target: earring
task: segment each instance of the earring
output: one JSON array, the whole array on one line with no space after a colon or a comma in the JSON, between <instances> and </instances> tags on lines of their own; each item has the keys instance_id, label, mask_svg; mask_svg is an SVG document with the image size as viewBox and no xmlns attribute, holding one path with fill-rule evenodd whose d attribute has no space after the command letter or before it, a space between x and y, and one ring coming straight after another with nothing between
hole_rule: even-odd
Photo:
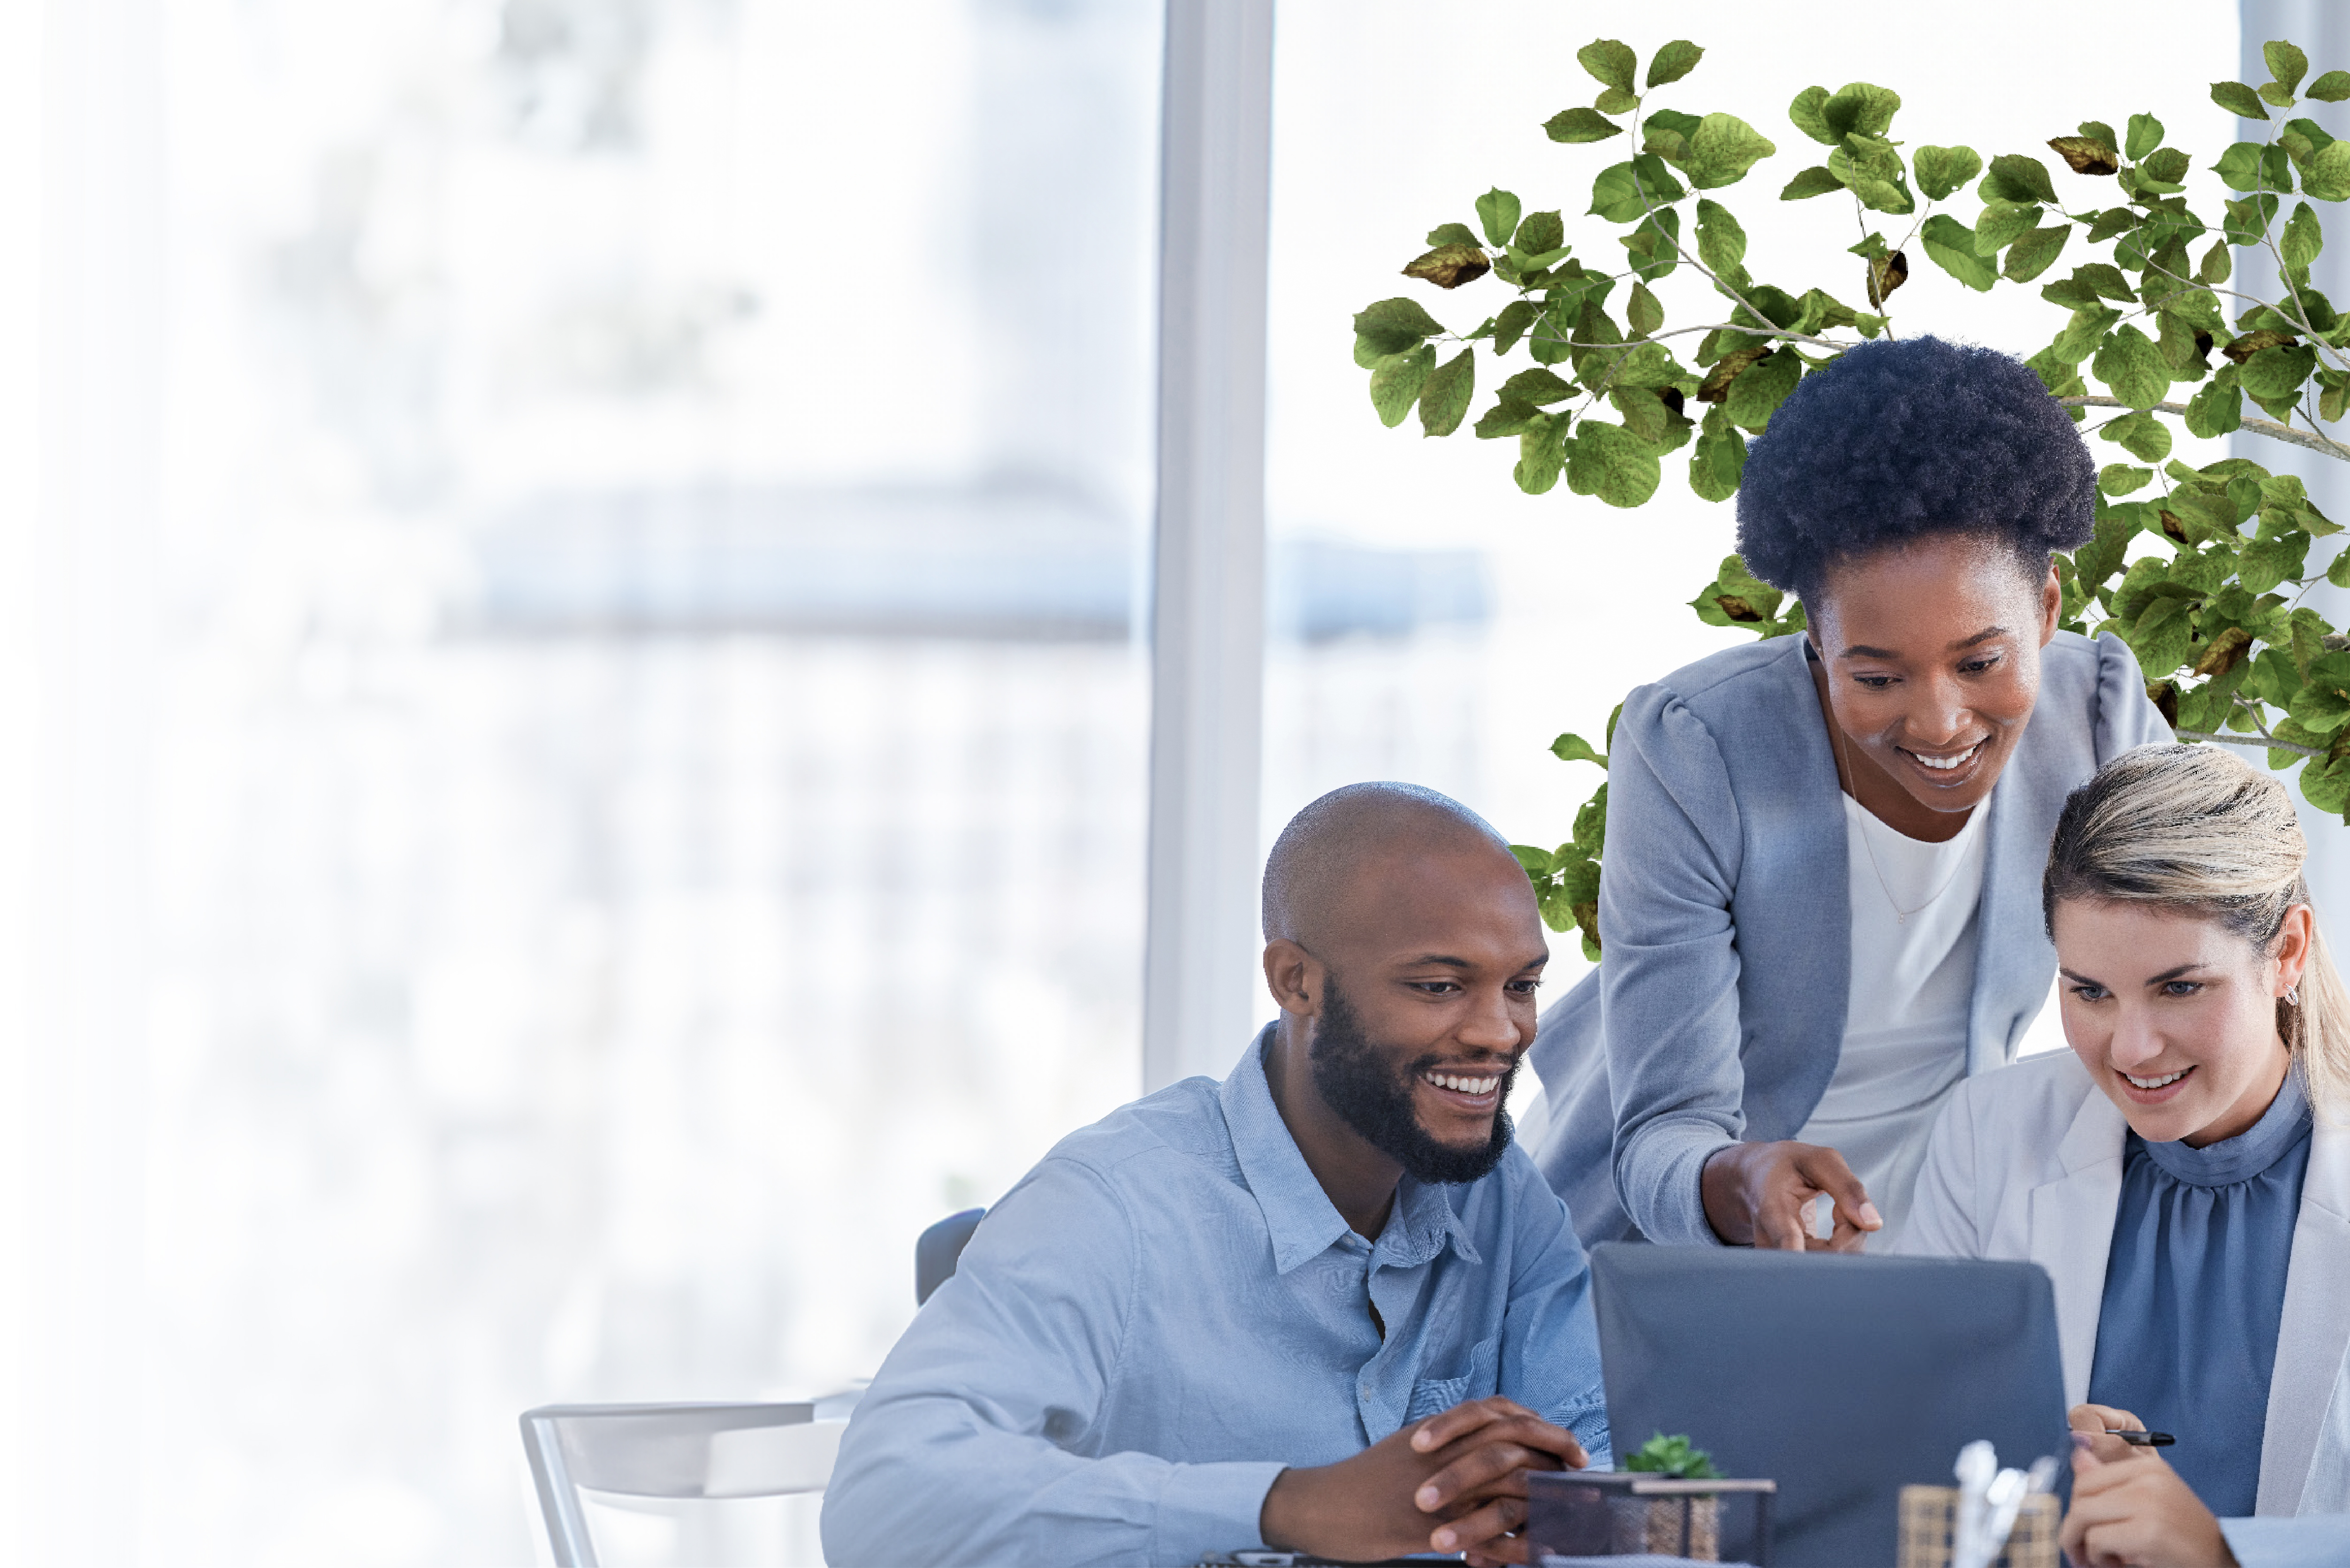
<instances>
[{"instance_id":1,"label":"earring","mask_svg":"<svg viewBox=\"0 0 2350 1568\"><path fill-rule=\"evenodd\" d=\"M2299 1006L2298 988L2297 984L2288 988L2284 999L2288 1005Z\"/></svg>"}]
</instances>

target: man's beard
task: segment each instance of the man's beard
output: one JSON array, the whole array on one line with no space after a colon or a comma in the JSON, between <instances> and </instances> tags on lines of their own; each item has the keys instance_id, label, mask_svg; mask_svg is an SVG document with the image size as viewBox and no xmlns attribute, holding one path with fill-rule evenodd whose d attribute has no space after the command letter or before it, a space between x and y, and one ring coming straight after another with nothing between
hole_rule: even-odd
<instances>
[{"instance_id":1,"label":"man's beard","mask_svg":"<svg viewBox=\"0 0 2350 1568\"><path fill-rule=\"evenodd\" d=\"M1310 1044L1309 1059L1313 1080L1319 1094L1358 1134L1423 1183L1464 1184L1482 1179L1495 1168L1509 1146L1513 1132L1509 1116L1497 1108L1492 1137L1482 1146L1466 1150L1443 1144L1421 1127L1416 1117L1414 1087L1422 1073L1441 1064L1443 1057L1431 1054L1414 1061L1399 1075L1369 1038L1334 978L1326 982L1325 1004ZM1504 1105L1517 1067L1514 1059L1501 1075L1500 1100Z\"/></svg>"}]
</instances>

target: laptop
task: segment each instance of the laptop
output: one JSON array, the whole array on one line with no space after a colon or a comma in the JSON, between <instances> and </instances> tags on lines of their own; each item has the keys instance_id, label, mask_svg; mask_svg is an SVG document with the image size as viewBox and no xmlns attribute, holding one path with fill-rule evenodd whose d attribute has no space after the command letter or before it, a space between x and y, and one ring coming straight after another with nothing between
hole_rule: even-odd
<instances>
[{"instance_id":1,"label":"laptop","mask_svg":"<svg viewBox=\"0 0 2350 1568\"><path fill-rule=\"evenodd\" d=\"M1960 1449L1978 1438L1993 1443L2002 1466L2022 1468L2040 1456L2070 1453L2052 1281L2037 1263L1675 1247L1618 1242L1597 1245L1591 1255L1610 1428L1618 1464L1654 1433L1686 1434L1730 1477L1776 1480L1771 1558L1775 1568L1877 1568L1897 1557L1898 1489L1908 1483L1950 1486Z\"/></svg>"}]
</instances>

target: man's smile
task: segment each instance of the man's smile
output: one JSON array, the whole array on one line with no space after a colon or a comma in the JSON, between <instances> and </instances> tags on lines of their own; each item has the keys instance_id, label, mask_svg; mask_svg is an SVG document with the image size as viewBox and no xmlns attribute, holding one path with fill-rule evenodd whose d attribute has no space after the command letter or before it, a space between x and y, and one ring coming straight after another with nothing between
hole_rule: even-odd
<instances>
[{"instance_id":1,"label":"man's smile","mask_svg":"<svg viewBox=\"0 0 2350 1568\"><path fill-rule=\"evenodd\" d=\"M1435 1098L1454 1110L1471 1115L1488 1115L1498 1108L1503 1091L1517 1064L1513 1062L1498 1065L1482 1064L1466 1068L1428 1067L1416 1075L1424 1087L1434 1092Z\"/></svg>"}]
</instances>

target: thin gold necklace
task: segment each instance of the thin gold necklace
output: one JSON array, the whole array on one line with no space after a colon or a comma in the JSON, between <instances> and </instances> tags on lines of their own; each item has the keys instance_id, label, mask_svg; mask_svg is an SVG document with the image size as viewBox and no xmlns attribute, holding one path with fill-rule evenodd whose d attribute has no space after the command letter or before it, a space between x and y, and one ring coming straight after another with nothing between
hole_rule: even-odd
<instances>
[{"instance_id":1,"label":"thin gold necklace","mask_svg":"<svg viewBox=\"0 0 2350 1568\"><path fill-rule=\"evenodd\" d=\"M1965 864L1965 857L1960 856L1943 885L1920 904L1908 910L1901 909L1875 856L1870 836L1864 825L1860 835L1866 855L1889 906L1895 909L1898 924L1906 926L1908 919L1929 907L1952 887ZM1835 721L1831 706L1827 717L1832 744L1844 782L1854 778L1847 755L1842 744L1841 725ZM1866 815L1874 815L1847 788L1839 792L1847 794Z\"/></svg>"}]
</instances>

